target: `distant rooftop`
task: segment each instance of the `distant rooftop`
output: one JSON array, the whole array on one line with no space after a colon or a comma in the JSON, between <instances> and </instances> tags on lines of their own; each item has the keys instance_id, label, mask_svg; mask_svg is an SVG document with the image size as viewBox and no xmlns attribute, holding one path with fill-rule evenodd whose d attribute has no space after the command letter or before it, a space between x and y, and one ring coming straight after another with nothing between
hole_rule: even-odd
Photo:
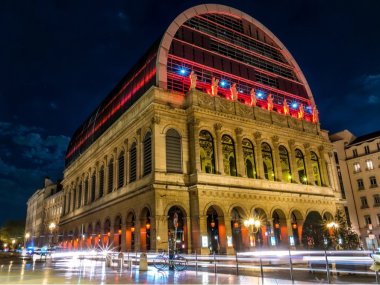
<instances>
[{"instance_id":1,"label":"distant rooftop","mask_svg":"<svg viewBox=\"0 0 380 285\"><path fill-rule=\"evenodd\" d=\"M380 130L377 131L369 134L368 134L361 136L358 137L351 142L348 146L357 145L355 144L360 144L367 141L371 141L375 139L380 137Z\"/></svg>"}]
</instances>

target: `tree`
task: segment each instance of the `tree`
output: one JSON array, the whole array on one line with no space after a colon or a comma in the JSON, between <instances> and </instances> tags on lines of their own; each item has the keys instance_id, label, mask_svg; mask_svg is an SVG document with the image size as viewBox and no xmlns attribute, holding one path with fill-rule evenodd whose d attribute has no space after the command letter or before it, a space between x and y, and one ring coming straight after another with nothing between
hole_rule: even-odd
<instances>
[{"instance_id":1,"label":"tree","mask_svg":"<svg viewBox=\"0 0 380 285\"><path fill-rule=\"evenodd\" d=\"M19 244L23 244L25 222L21 220L7 220L0 228L0 244L8 243L10 245L12 244L12 240L15 240L14 248L15 246L16 248Z\"/></svg>"}]
</instances>

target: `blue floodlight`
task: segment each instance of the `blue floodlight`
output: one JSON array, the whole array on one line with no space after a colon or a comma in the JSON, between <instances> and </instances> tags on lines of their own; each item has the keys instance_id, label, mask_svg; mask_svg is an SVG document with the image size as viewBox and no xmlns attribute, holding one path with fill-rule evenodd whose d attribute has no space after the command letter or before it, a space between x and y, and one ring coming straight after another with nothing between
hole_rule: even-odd
<instances>
[{"instance_id":1,"label":"blue floodlight","mask_svg":"<svg viewBox=\"0 0 380 285\"><path fill-rule=\"evenodd\" d=\"M221 80L220 85L222 87L226 87L227 83L225 80Z\"/></svg>"},{"instance_id":2,"label":"blue floodlight","mask_svg":"<svg viewBox=\"0 0 380 285\"><path fill-rule=\"evenodd\" d=\"M261 100L263 98L264 94L262 91L258 91L257 94L257 98L258 96Z\"/></svg>"},{"instance_id":3,"label":"blue floodlight","mask_svg":"<svg viewBox=\"0 0 380 285\"><path fill-rule=\"evenodd\" d=\"M293 109L297 109L298 107L298 103L297 102L293 102L291 105L291 106Z\"/></svg>"},{"instance_id":4,"label":"blue floodlight","mask_svg":"<svg viewBox=\"0 0 380 285\"><path fill-rule=\"evenodd\" d=\"M181 67L179 71L180 74L182 75L186 75L187 73L187 69L183 67Z\"/></svg>"}]
</instances>

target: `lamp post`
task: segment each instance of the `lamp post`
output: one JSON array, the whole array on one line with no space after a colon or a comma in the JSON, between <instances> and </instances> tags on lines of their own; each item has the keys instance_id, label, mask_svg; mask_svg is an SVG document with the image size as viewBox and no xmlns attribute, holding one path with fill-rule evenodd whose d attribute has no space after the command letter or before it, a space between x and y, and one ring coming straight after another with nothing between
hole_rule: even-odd
<instances>
[{"instance_id":1,"label":"lamp post","mask_svg":"<svg viewBox=\"0 0 380 285\"><path fill-rule=\"evenodd\" d=\"M327 225L326 225L329 230L329 233L333 242L333 246L336 247L336 238L335 231L339 228L339 224L334 221L330 221L332 222L327 223Z\"/></svg>"},{"instance_id":2,"label":"lamp post","mask_svg":"<svg viewBox=\"0 0 380 285\"><path fill-rule=\"evenodd\" d=\"M49 224L49 228L51 236L51 241L49 247L53 244L54 240L54 238L53 233L56 227L56 224L53 222Z\"/></svg>"},{"instance_id":3,"label":"lamp post","mask_svg":"<svg viewBox=\"0 0 380 285\"><path fill-rule=\"evenodd\" d=\"M12 239L12 246L13 252L15 250L15 246L16 240L14 239Z\"/></svg>"},{"instance_id":4,"label":"lamp post","mask_svg":"<svg viewBox=\"0 0 380 285\"><path fill-rule=\"evenodd\" d=\"M255 218L249 218L249 219L244 221L244 226L249 230L250 246L250 247L254 247L256 246L255 241L255 235L258 231L260 227L261 223L259 219Z\"/></svg>"}]
</instances>

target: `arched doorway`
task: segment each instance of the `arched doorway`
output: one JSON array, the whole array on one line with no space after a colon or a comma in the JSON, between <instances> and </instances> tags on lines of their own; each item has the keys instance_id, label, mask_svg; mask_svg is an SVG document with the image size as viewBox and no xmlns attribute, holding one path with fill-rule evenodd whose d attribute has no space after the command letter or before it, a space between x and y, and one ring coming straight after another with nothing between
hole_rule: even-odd
<instances>
[{"instance_id":1,"label":"arched doorway","mask_svg":"<svg viewBox=\"0 0 380 285\"><path fill-rule=\"evenodd\" d=\"M149 251L151 248L151 218L150 211L149 209L145 207L142 211L140 217L140 249L143 251Z\"/></svg>"},{"instance_id":2,"label":"arched doorway","mask_svg":"<svg viewBox=\"0 0 380 285\"><path fill-rule=\"evenodd\" d=\"M169 209L168 214L168 240L172 239L172 241L177 252L186 252L188 247L187 232L187 225L184 210L183 210L177 206L174 206Z\"/></svg>"},{"instance_id":3,"label":"arched doorway","mask_svg":"<svg viewBox=\"0 0 380 285\"><path fill-rule=\"evenodd\" d=\"M101 244L101 225L100 221L98 221L95 226L95 244L94 244L96 248L100 246Z\"/></svg>"},{"instance_id":4,"label":"arched doorway","mask_svg":"<svg viewBox=\"0 0 380 285\"><path fill-rule=\"evenodd\" d=\"M89 224L87 228L87 248L92 248L93 242L93 228L92 224Z\"/></svg>"},{"instance_id":5,"label":"arched doorway","mask_svg":"<svg viewBox=\"0 0 380 285\"><path fill-rule=\"evenodd\" d=\"M273 224L273 237L271 237L271 245L274 246L279 246L279 247L288 245L288 233L287 229L286 218L284 212L281 210L277 209L273 212L272 216Z\"/></svg>"},{"instance_id":6,"label":"arched doorway","mask_svg":"<svg viewBox=\"0 0 380 285\"><path fill-rule=\"evenodd\" d=\"M121 245L122 229L121 225L122 223L121 216L119 215L115 218L114 227L114 239L113 243L116 250L121 251Z\"/></svg>"},{"instance_id":7,"label":"arched doorway","mask_svg":"<svg viewBox=\"0 0 380 285\"><path fill-rule=\"evenodd\" d=\"M74 231L73 242L73 248L76 250L78 250L79 246L79 232L77 227Z\"/></svg>"},{"instance_id":8,"label":"arched doorway","mask_svg":"<svg viewBox=\"0 0 380 285\"><path fill-rule=\"evenodd\" d=\"M326 239L327 235L321 215L316 211L312 211L307 215L303 226L302 237L302 242L304 246L309 249L321 249L325 248L326 244Z\"/></svg>"},{"instance_id":9,"label":"arched doorway","mask_svg":"<svg viewBox=\"0 0 380 285\"><path fill-rule=\"evenodd\" d=\"M243 235L246 236L246 231L244 228L243 221L244 213L240 208L234 207L231 212L231 219L232 239L233 247L235 251L236 252L240 252L244 250L245 248L245 243L243 243Z\"/></svg>"},{"instance_id":10,"label":"arched doorway","mask_svg":"<svg viewBox=\"0 0 380 285\"><path fill-rule=\"evenodd\" d=\"M267 215L263 209L261 208L256 208L253 212L255 218L260 220L260 226L255 236L256 243L256 247L264 247L269 245L270 241L271 227L267 217Z\"/></svg>"},{"instance_id":11,"label":"arched doorway","mask_svg":"<svg viewBox=\"0 0 380 285\"><path fill-rule=\"evenodd\" d=\"M208 240L210 253L226 253L227 249L226 233L224 219L222 210L216 206L212 206L208 208L206 213L207 217L207 224Z\"/></svg>"},{"instance_id":12,"label":"arched doorway","mask_svg":"<svg viewBox=\"0 0 380 285\"><path fill-rule=\"evenodd\" d=\"M136 242L136 220L135 215L133 212L129 212L127 216L126 225L126 250L128 251L132 251L136 250L135 246Z\"/></svg>"},{"instance_id":13,"label":"arched doorway","mask_svg":"<svg viewBox=\"0 0 380 285\"><path fill-rule=\"evenodd\" d=\"M290 216L292 232L292 236L290 238L290 245L294 246L299 247L302 245L302 234L303 222L303 218L301 214L298 210L295 210L291 212Z\"/></svg>"},{"instance_id":14,"label":"arched doorway","mask_svg":"<svg viewBox=\"0 0 380 285\"><path fill-rule=\"evenodd\" d=\"M110 237L111 223L109 219L106 219L104 226L103 239L103 245L107 247L110 246Z\"/></svg>"}]
</instances>

